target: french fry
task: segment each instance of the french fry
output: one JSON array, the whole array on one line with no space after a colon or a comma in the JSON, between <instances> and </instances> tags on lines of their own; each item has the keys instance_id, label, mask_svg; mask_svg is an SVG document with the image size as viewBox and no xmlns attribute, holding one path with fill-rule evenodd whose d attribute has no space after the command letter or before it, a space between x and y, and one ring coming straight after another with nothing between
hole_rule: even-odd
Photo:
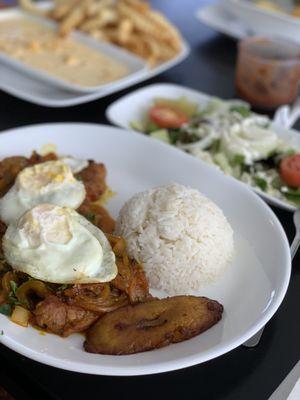
<instances>
[{"instance_id":1,"label":"french fry","mask_svg":"<svg viewBox=\"0 0 300 400\"><path fill-rule=\"evenodd\" d=\"M90 4L87 8L86 13L87 18L94 17L99 11L99 3L94 1L94 2Z\"/></svg>"},{"instance_id":2,"label":"french fry","mask_svg":"<svg viewBox=\"0 0 300 400\"><path fill-rule=\"evenodd\" d=\"M133 26L132 22L128 19L124 19L119 23L118 28L118 36L119 34L118 42L121 44L126 44L130 37L133 31Z\"/></svg>"},{"instance_id":3,"label":"french fry","mask_svg":"<svg viewBox=\"0 0 300 400\"><path fill-rule=\"evenodd\" d=\"M130 51L131 51L137 55L148 60L151 55L149 48L145 43L142 36L140 34L136 33L132 35L131 36L129 40L128 40L126 44L126 48Z\"/></svg>"},{"instance_id":4,"label":"french fry","mask_svg":"<svg viewBox=\"0 0 300 400\"><path fill-rule=\"evenodd\" d=\"M64 0L66 1L55 3L54 9L50 12L50 16L54 19L56 20L60 20L66 17L72 9L80 0Z\"/></svg>"},{"instance_id":5,"label":"french fry","mask_svg":"<svg viewBox=\"0 0 300 400\"><path fill-rule=\"evenodd\" d=\"M154 23L161 29L165 32L166 36L168 36L167 40L172 46L176 50L180 50L182 41L181 36L179 32L162 14L155 11L150 11L148 14L148 18Z\"/></svg>"},{"instance_id":6,"label":"french fry","mask_svg":"<svg viewBox=\"0 0 300 400\"><path fill-rule=\"evenodd\" d=\"M132 21L136 29L141 32L152 36L158 40L164 40L169 38L168 32L166 32L155 25L149 19L148 14L141 13L132 8L123 2L117 3L117 7L121 15Z\"/></svg>"},{"instance_id":7,"label":"french fry","mask_svg":"<svg viewBox=\"0 0 300 400\"><path fill-rule=\"evenodd\" d=\"M86 33L90 33L104 26L101 20L97 15L96 17L86 20L79 26L80 30Z\"/></svg>"},{"instance_id":8,"label":"french fry","mask_svg":"<svg viewBox=\"0 0 300 400\"><path fill-rule=\"evenodd\" d=\"M88 33L92 36L92 37L98 40L109 41L109 39L103 30L101 30L95 29Z\"/></svg>"},{"instance_id":9,"label":"french fry","mask_svg":"<svg viewBox=\"0 0 300 400\"><path fill-rule=\"evenodd\" d=\"M19 0L19 6L25 10L26 11L34 15L45 16L46 16L49 14L49 10L41 8L41 7L36 5L32 0Z\"/></svg>"},{"instance_id":10,"label":"french fry","mask_svg":"<svg viewBox=\"0 0 300 400\"><path fill-rule=\"evenodd\" d=\"M49 16L59 22L59 33L63 36L68 35L72 29L78 29L86 33L99 40L103 40L120 46L132 52L145 59L150 66L154 66L173 58L180 50L182 46L182 40L179 31L160 13L151 9L150 4L142 0L54 0L54 6ZM30 8L32 0L20 0L20 5L24 8ZM30 12L35 13L35 7Z\"/></svg>"},{"instance_id":11,"label":"french fry","mask_svg":"<svg viewBox=\"0 0 300 400\"><path fill-rule=\"evenodd\" d=\"M119 44L119 39L118 26L112 26L110 27L106 27L102 28L102 31L107 38L108 41L117 44Z\"/></svg>"},{"instance_id":12,"label":"french fry","mask_svg":"<svg viewBox=\"0 0 300 400\"><path fill-rule=\"evenodd\" d=\"M88 5L86 13L87 17L93 17L97 15L100 11L106 8L107 8L113 4L113 1L111 0L97 0Z\"/></svg>"},{"instance_id":13,"label":"french fry","mask_svg":"<svg viewBox=\"0 0 300 400\"><path fill-rule=\"evenodd\" d=\"M144 44L144 45L148 50L148 54L147 59L149 64L150 63L151 65L155 65L158 60L160 59L160 55L161 51L158 42L149 36L145 35L142 36Z\"/></svg>"},{"instance_id":14,"label":"french fry","mask_svg":"<svg viewBox=\"0 0 300 400\"><path fill-rule=\"evenodd\" d=\"M88 4L86 3L90 0L85 0L85 1L82 5L82 2L78 3L79 4L70 11L70 12L62 22L59 28L59 32L61 36L65 36L69 34L71 30L75 28L84 20L85 16L85 11Z\"/></svg>"},{"instance_id":15,"label":"french fry","mask_svg":"<svg viewBox=\"0 0 300 400\"><path fill-rule=\"evenodd\" d=\"M102 27L112 23L116 23L118 20L118 16L115 10L107 8L106 8L100 11L95 17L88 19L81 24L80 27L81 30L88 33Z\"/></svg>"},{"instance_id":16,"label":"french fry","mask_svg":"<svg viewBox=\"0 0 300 400\"><path fill-rule=\"evenodd\" d=\"M143 2L139 0L120 0L118 1L122 1L126 4L140 12L146 12L151 9L149 3Z\"/></svg>"}]
</instances>

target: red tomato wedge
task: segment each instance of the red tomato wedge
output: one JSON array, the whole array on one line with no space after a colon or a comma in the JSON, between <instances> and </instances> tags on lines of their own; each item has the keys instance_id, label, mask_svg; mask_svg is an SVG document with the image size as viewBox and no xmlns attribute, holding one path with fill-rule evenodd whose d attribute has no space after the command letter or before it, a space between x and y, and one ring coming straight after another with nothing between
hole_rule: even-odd
<instances>
[{"instance_id":1,"label":"red tomato wedge","mask_svg":"<svg viewBox=\"0 0 300 400\"><path fill-rule=\"evenodd\" d=\"M187 115L181 111L166 105L157 105L150 108L149 113L149 119L161 128L178 128L188 121Z\"/></svg>"},{"instance_id":2,"label":"red tomato wedge","mask_svg":"<svg viewBox=\"0 0 300 400\"><path fill-rule=\"evenodd\" d=\"M293 155L283 159L280 164L280 175L282 180L288 185L292 187L296 187L296 188L300 187L300 154L297 154Z\"/></svg>"}]
</instances>

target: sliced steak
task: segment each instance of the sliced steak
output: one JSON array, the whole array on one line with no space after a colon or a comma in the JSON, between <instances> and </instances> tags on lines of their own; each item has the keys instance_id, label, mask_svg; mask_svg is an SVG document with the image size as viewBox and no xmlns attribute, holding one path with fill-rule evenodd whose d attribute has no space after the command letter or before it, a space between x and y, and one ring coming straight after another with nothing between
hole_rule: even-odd
<instances>
[{"instance_id":1,"label":"sliced steak","mask_svg":"<svg viewBox=\"0 0 300 400\"><path fill-rule=\"evenodd\" d=\"M77 306L67 304L56 296L51 294L38 304L34 312L35 319L34 323L39 327L49 332L65 337L76 332L81 332L85 330L99 318L99 314L85 310Z\"/></svg>"}]
</instances>

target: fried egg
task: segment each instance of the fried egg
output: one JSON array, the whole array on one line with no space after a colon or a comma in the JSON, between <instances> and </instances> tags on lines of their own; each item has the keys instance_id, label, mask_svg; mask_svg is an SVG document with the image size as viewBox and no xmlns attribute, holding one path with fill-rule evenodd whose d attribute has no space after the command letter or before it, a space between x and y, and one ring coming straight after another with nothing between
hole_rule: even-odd
<instances>
[{"instance_id":1,"label":"fried egg","mask_svg":"<svg viewBox=\"0 0 300 400\"><path fill-rule=\"evenodd\" d=\"M59 159L61 160L60 161L68 165L70 168L73 174L79 173L80 172L87 167L88 167L89 164L87 160L70 157L63 157Z\"/></svg>"},{"instance_id":2,"label":"fried egg","mask_svg":"<svg viewBox=\"0 0 300 400\"><path fill-rule=\"evenodd\" d=\"M43 281L64 284L109 282L116 277L117 271L115 256L104 233L73 209L60 207L52 204L40 204L24 214L18 221L9 225L3 238L3 249L6 260L14 269L28 274L32 277Z\"/></svg>"},{"instance_id":3,"label":"fried egg","mask_svg":"<svg viewBox=\"0 0 300 400\"><path fill-rule=\"evenodd\" d=\"M42 203L49 203L65 207L78 208L84 200L86 193L83 183L75 179L70 166L59 160L57 161L50 161L39 164L23 169L18 175L13 186L10 189L0 200L0 219L7 224L11 223L16 220L33 207Z\"/></svg>"},{"instance_id":4,"label":"fried egg","mask_svg":"<svg viewBox=\"0 0 300 400\"><path fill-rule=\"evenodd\" d=\"M59 159L63 162L70 166L71 170L75 174L81 171L89 165L88 161L83 159L76 158L69 156L60 156ZM47 143L43 145L42 145L40 149L38 150L38 154L42 156L45 156L51 153L57 154L57 147L55 144L51 143Z\"/></svg>"}]
</instances>

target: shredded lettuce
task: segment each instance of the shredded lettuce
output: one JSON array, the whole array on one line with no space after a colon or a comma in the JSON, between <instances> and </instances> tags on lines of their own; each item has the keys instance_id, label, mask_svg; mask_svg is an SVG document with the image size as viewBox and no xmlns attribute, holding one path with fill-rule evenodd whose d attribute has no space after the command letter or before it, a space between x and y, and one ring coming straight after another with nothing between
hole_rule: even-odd
<instances>
[{"instance_id":1,"label":"shredded lettuce","mask_svg":"<svg viewBox=\"0 0 300 400\"><path fill-rule=\"evenodd\" d=\"M268 186L268 184L266 180L258 176L254 176L253 179L254 182L261 190L266 191Z\"/></svg>"},{"instance_id":2,"label":"shredded lettuce","mask_svg":"<svg viewBox=\"0 0 300 400\"><path fill-rule=\"evenodd\" d=\"M236 112L240 114L241 116L245 118L250 116L251 114L250 108L249 106L245 106L239 105L241 106L236 105L234 107L233 105L230 109L231 112Z\"/></svg>"},{"instance_id":3,"label":"shredded lettuce","mask_svg":"<svg viewBox=\"0 0 300 400\"><path fill-rule=\"evenodd\" d=\"M245 157L244 155L236 154L233 159L232 161L233 165L241 165L245 163Z\"/></svg>"},{"instance_id":4,"label":"shredded lettuce","mask_svg":"<svg viewBox=\"0 0 300 400\"><path fill-rule=\"evenodd\" d=\"M145 130L145 127L142 121L131 121L129 125L133 130L136 130L142 132Z\"/></svg>"},{"instance_id":5,"label":"shredded lettuce","mask_svg":"<svg viewBox=\"0 0 300 400\"><path fill-rule=\"evenodd\" d=\"M291 202L298 206L300 205L300 195L296 195L289 193L283 193L286 198Z\"/></svg>"},{"instance_id":6,"label":"shredded lettuce","mask_svg":"<svg viewBox=\"0 0 300 400\"><path fill-rule=\"evenodd\" d=\"M171 142L169 136L168 130L166 129L159 129L161 130L157 130L151 133L150 136L166 143L170 144Z\"/></svg>"}]
</instances>

